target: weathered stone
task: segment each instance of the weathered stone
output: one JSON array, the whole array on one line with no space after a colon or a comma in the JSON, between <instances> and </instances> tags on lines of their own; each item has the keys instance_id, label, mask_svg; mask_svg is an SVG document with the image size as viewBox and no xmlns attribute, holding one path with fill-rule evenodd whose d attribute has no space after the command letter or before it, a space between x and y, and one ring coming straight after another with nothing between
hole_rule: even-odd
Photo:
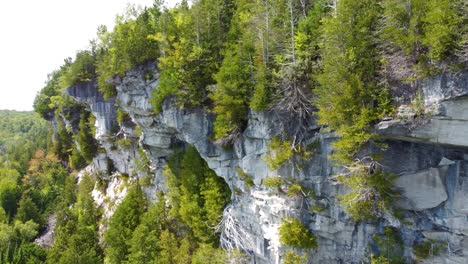
<instances>
[{"instance_id":1,"label":"weathered stone","mask_svg":"<svg viewBox=\"0 0 468 264\"><path fill-rule=\"evenodd\" d=\"M455 162L444 157L443 157L441 161L439 162L438 166L448 166L454 164L455 164Z\"/></svg>"},{"instance_id":2,"label":"weathered stone","mask_svg":"<svg viewBox=\"0 0 468 264\"><path fill-rule=\"evenodd\" d=\"M250 112L246 129L231 148L223 148L212 142L214 115L202 109L178 109L171 98L165 101L160 114L155 114L150 103L151 94L158 90L158 73L154 62L128 71L126 77L113 80L117 88L117 98L105 101L97 90L95 84L83 85L84 89L70 88L68 93L88 106L96 117L100 135L99 139L106 152L95 157L94 166L87 169L89 173L107 170L107 158L111 159L118 172L108 177L110 181L106 194L97 190L92 191L94 199L105 208L104 216L108 218L126 193L125 182L119 177L120 173L128 174L131 180L144 176L136 169L135 162L139 157L137 137L132 127L123 128L125 136L134 140L130 149L123 150L113 143L113 138L106 134L115 123L115 101L130 115L134 123L140 126L142 133L140 142L151 161L152 185L144 188L146 195L152 200L158 190L167 190L163 173L167 159L175 149L193 145L207 162L208 166L230 186L232 193L232 200L225 213L237 221L239 229L244 232L246 253L251 256L253 263L262 264L281 263L285 251L290 249L279 242L278 228L284 217L299 217L317 237L318 249L314 251L302 250L312 256L311 263L361 263L367 260L373 247L372 234L382 229L382 225L401 227L400 221L387 215L378 223L353 222L337 199L349 190L336 182L333 176L345 170L328 158L333 152L332 143L337 139L338 135L320 130L318 124L310 127L311 142L318 140L319 146L311 157L295 164L289 163L274 171L269 169L263 158L268 154L268 144L272 137L281 133L285 120L273 112ZM405 221L411 223L411 228L402 228L405 251L405 256L409 262L412 243L426 232L433 232L434 227L440 228L451 234L450 243L463 247L468 243L463 235L467 235L468 170L466 164L468 153L464 148L468 146L468 100L459 97L468 95L467 82L468 75L442 74L424 82L423 92L426 105L437 106L437 110L427 123L422 122L419 126L399 120L388 120L378 126L379 133L390 139L382 163L385 169L400 175L396 184L403 192L404 199L398 201L399 205L411 211L407 212ZM281 192L274 192L261 185L266 176L279 176L290 181L297 181L314 191L315 195L306 200L301 197L290 197ZM443 255L435 261L446 261L464 260L467 253L462 250L454 256ZM245 182L238 176L239 168L252 177L255 185L247 188ZM319 212L310 212L308 204L320 204L326 209ZM406 108L401 111L409 120L415 117Z\"/></svg>"},{"instance_id":3,"label":"weathered stone","mask_svg":"<svg viewBox=\"0 0 468 264\"><path fill-rule=\"evenodd\" d=\"M468 96L468 72L464 71L465 72L450 73L452 72L445 72L437 75L424 81L422 86L424 98L426 104L430 104L465 96Z\"/></svg>"},{"instance_id":4,"label":"weathered stone","mask_svg":"<svg viewBox=\"0 0 468 264\"><path fill-rule=\"evenodd\" d=\"M396 180L395 185L401 192L403 199L398 201L398 206L408 210L412 210L419 211L436 207L446 200L448 198L445 186L442 181L439 174L439 170L435 168L411 174L403 175Z\"/></svg>"}]
</instances>

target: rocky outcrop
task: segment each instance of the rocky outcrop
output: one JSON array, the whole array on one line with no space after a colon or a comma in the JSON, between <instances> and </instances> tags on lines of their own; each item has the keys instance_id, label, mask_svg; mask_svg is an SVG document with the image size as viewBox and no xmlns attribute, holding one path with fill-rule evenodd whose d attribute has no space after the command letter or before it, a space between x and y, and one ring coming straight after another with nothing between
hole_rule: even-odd
<instances>
[{"instance_id":1,"label":"rocky outcrop","mask_svg":"<svg viewBox=\"0 0 468 264\"><path fill-rule=\"evenodd\" d=\"M116 127L118 125L116 121L116 115L115 98L111 98L106 100L97 88L97 80L92 80L94 81L84 83L80 83L76 85L70 87L66 90L66 94L74 98L79 102L86 104L89 109L94 115L96 118L96 135L97 139L101 139L101 137L107 135L111 134L113 127Z\"/></svg>"},{"instance_id":2,"label":"rocky outcrop","mask_svg":"<svg viewBox=\"0 0 468 264\"><path fill-rule=\"evenodd\" d=\"M452 147L468 148L468 114L468 72L461 73L445 73L436 76L423 82L421 89L423 98L421 104L426 110L424 116L418 118L416 126L413 120L406 118L386 121L381 123L376 127L379 133L387 138L409 141L434 144Z\"/></svg>"},{"instance_id":3,"label":"rocky outcrop","mask_svg":"<svg viewBox=\"0 0 468 264\"><path fill-rule=\"evenodd\" d=\"M53 214L48 217L46 224L46 228L44 232L37 238L33 242L43 248L49 248L54 242L55 233L54 231L56 227L57 221L56 216L57 215Z\"/></svg>"},{"instance_id":4,"label":"rocky outcrop","mask_svg":"<svg viewBox=\"0 0 468 264\"><path fill-rule=\"evenodd\" d=\"M413 242L435 238L448 243L450 250L433 259L442 263L468 259L466 249L468 230L468 152L468 119L465 111L468 101L462 98L468 93L467 75L453 76L447 73L424 83L426 103L439 111L428 121L415 129L408 120L392 120L378 125L378 131L388 139L382 165L400 177L396 183L401 195L396 201L405 211L400 220L391 218L372 223L355 223L344 211L336 197L348 191L341 185L336 183L334 175L342 169L334 166L329 157L333 150L331 143L337 139L333 133L321 132L315 125L310 132L312 139L320 143L314 153L299 166L286 164L277 170L270 169L264 160L268 154L268 145L272 137L280 133L281 117L271 112L250 112L248 125L243 134L230 149L223 148L211 142L214 115L202 109L177 109L170 98L164 102L162 114L154 114L150 101L151 93L158 90L158 72L155 65L151 63L128 71L124 78L113 80L117 90L117 97L106 101L98 93L94 82L82 90L72 86L67 93L86 104L97 118L98 136L107 153L95 158L93 171L104 171L109 157L119 172L114 174L106 193L119 200L125 192L115 193L121 184L117 173L143 178L134 164L140 153L137 149L137 139L150 159L153 176L152 187L145 188L149 198L153 196L157 189L166 189L162 175L163 166L175 148L186 145L193 145L217 175L223 178L232 190L232 200L224 215L236 223L243 235L242 246L255 263L281 263L283 252L290 249L279 244L278 228L283 217L297 217L303 220L318 238L318 248L310 253L312 263L359 263L368 259L373 248L373 234L381 232L384 225L396 226L402 230L406 258L411 258ZM261 184L267 176L278 176L301 183L316 194L307 201L318 206L324 210L311 211L303 198L270 191ZM115 109L111 109L116 101L142 132L138 136L132 127L123 128L123 136L133 139L134 147L129 149L115 148L108 130L115 124ZM239 175L240 171L252 177L255 186L248 186ZM106 194L96 191L95 198L105 205ZM152 72L153 79L145 78L147 72ZM226 233L226 241L234 239Z\"/></svg>"}]
</instances>

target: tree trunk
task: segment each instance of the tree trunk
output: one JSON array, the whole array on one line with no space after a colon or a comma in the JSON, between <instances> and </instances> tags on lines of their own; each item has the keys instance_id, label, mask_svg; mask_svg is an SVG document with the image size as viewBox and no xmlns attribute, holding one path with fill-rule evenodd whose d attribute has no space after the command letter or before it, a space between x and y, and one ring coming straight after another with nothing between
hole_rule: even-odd
<instances>
[{"instance_id":1,"label":"tree trunk","mask_svg":"<svg viewBox=\"0 0 468 264\"><path fill-rule=\"evenodd\" d=\"M294 20L293 11L293 0L289 0L290 16L291 37L292 57L292 61L294 65L296 63L295 54L295 42L294 38L295 32Z\"/></svg>"}]
</instances>

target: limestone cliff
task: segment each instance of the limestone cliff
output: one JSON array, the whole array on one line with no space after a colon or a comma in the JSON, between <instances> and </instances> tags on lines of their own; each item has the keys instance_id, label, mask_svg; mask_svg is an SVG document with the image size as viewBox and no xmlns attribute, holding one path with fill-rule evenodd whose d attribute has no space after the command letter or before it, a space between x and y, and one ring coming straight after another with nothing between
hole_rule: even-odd
<instances>
[{"instance_id":1,"label":"limestone cliff","mask_svg":"<svg viewBox=\"0 0 468 264\"><path fill-rule=\"evenodd\" d=\"M222 236L224 245L242 248L251 258L253 263L282 263L282 253L288 250L279 243L278 228L283 217L292 216L302 219L318 238L318 249L309 252L313 263L360 263L369 259L374 244L373 233L382 232L383 226L393 226L402 230L405 258L410 261L414 242L426 239L441 241L448 246L440 254L424 261L428 263L468 263L468 73L458 74L441 74L422 83L424 104L429 111L415 123L415 118L406 116L398 119L384 121L375 129L386 138L387 147L384 154L383 167L399 176L395 184L403 195L394 201L405 210L400 220L389 216L377 222L356 223L345 212L336 197L348 191L333 178L343 168L335 167L329 158L336 135L316 126L310 128L311 141L319 142L317 150L300 166L286 164L277 170L270 169L265 162L270 140L280 132L281 117L273 112L250 112L248 124L240 139L229 149L218 146L211 139L214 115L203 109L177 109L170 99L166 100L161 114L155 114L149 101L153 90L158 89L158 71L154 63L127 71L126 77L113 79L117 89L117 97L105 101L97 89L95 82L69 87L67 93L87 106L96 118L97 138L106 151L97 156L87 170L100 173L110 182L105 190L95 189L94 196L97 202L106 208L106 218L125 193L125 185L120 175L125 174L131 178L146 177L136 165L143 154L150 158L151 182L145 189L148 197L153 198L157 190L166 188L162 174L164 164L176 145L193 145L217 175L223 178L232 190L232 201L225 210L224 219L237 227L235 233L225 229ZM272 192L262 185L262 180L269 176L279 176L299 182L314 191L314 196L308 199ZM128 138L132 144L129 148L115 147L112 127L116 126L116 104L130 115L132 121L122 125L118 137ZM251 175L255 186L248 186L239 173ZM105 175L109 158L117 171L111 175ZM325 210L313 211L308 209L312 204ZM143 148L145 152L138 152L138 144ZM142 134L136 133L136 125L140 128ZM149 71L153 73L151 79L147 79Z\"/></svg>"}]
</instances>

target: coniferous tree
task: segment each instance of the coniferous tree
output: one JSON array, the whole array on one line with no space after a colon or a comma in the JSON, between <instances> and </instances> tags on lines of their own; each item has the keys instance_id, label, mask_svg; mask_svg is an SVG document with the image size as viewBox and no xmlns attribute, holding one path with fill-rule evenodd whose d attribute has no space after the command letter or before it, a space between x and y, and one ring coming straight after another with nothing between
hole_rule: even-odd
<instances>
[{"instance_id":1,"label":"coniferous tree","mask_svg":"<svg viewBox=\"0 0 468 264\"><path fill-rule=\"evenodd\" d=\"M340 133L341 139L333 145L337 151L335 157L343 162L350 161L362 146L372 138L370 130L372 123L378 121L389 109L388 95L385 88L380 86L376 76L379 65L378 54L375 41L376 28L381 9L376 1L347 0L338 2L335 16L326 19L324 23L324 40L322 52L323 73L319 76L320 88L315 90L318 96L316 103L319 109L319 123L327 124L333 129Z\"/></svg>"},{"instance_id":2,"label":"coniferous tree","mask_svg":"<svg viewBox=\"0 0 468 264\"><path fill-rule=\"evenodd\" d=\"M109 221L109 227L105 234L104 239L108 246L105 251L106 259L111 263L123 263L128 261L128 253L132 245L130 245L133 232L140 223L142 214L143 214L146 206L146 203L140 186L137 184L129 189L127 195L122 202L117 208L115 212Z\"/></svg>"},{"instance_id":3,"label":"coniferous tree","mask_svg":"<svg viewBox=\"0 0 468 264\"><path fill-rule=\"evenodd\" d=\"M80 149L81 155L86 161L91 162L97 152L97 143L92 132L94 124L90 124L91 117L89 113L83 112L80 116L79 131L77 137L77 141L79 145Z\"/></svg>"}]
</instances>

